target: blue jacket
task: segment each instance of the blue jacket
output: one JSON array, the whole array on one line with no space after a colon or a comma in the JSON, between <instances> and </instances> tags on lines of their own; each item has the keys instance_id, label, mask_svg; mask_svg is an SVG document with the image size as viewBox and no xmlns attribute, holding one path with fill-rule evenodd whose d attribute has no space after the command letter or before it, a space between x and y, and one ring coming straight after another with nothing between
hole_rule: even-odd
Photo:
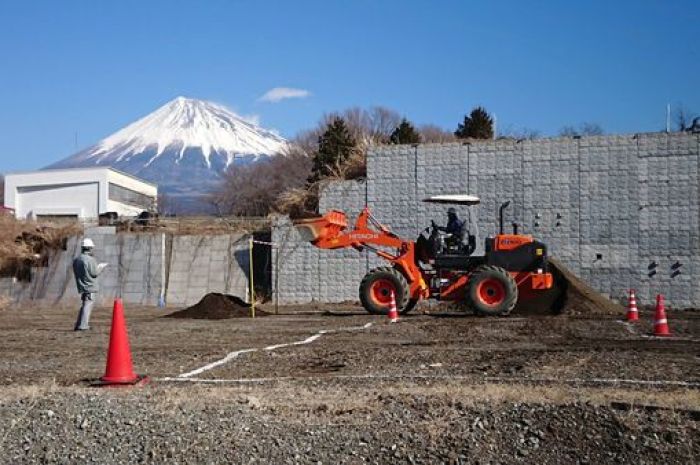
<instances>
[{"instance_id":1,"label":"blue jacket","mask_svg":"<svg viewBox=\"0 0 700 465\"><path fill-rule=\"evenodd\" d=\"M462 227L463 229L464 222L460 220L456 217L453 217L448 220L447 226L444 229L444 231L451 234L458 235L462 232Z\"/></svg>"}]
</instances>

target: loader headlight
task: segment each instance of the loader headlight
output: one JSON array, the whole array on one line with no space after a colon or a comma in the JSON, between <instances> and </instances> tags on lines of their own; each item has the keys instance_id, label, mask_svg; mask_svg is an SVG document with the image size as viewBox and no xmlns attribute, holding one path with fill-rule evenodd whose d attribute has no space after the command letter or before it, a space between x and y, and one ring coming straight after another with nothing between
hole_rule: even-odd
<instances>
[{"instance_id":1,"label":"loader headlight","mask_svg":"<svg viewBox=\"0 0 700 465\"><path fill-rule=\"evenodd\" d=\"M544 249L540 248L537 248L536 251L536 255L538 256L542 256L544 252Z\"/></svg>"}]
</instances>

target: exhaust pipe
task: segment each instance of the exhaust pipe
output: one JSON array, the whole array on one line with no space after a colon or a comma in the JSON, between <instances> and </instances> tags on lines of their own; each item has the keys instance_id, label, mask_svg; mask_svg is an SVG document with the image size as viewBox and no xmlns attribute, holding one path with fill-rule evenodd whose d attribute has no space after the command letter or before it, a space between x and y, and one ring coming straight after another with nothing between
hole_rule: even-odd
<instances>
[{"instance_id":1,"label":"exhaust pipe","mask_svg":"<svg viewBox=\"0 0 700 465\"><path fill-rule=\"evenodd\" d=\"M511 202L510 201L506 201L500 206L499 211L499 234L504 234L504 210L509 206Z\"/></svg>"}]
</instances>

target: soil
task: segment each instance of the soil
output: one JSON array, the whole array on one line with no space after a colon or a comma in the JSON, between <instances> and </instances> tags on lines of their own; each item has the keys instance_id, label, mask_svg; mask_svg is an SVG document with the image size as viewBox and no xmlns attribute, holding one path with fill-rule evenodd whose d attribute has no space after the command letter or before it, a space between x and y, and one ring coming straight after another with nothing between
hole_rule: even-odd
<instances>
[{"instance_id":1,"label":"soil","mask_svg":"<svg viewBox=\"0 0 700 465\"><path fill-rule=\"evenodd\" d=\"M624 309L615 315L585 311L569 300L570 311L561 315L532 315L491 318L446 313L409 315L393 325L353 304L281 306L279 316L215 320L163 318L163 309L126 306L125 311L135 372L151 376L151 383L141 388L91 389L84 380L99 377L104 371L111 312L108 307L94 310L90 332L71 331L77 308L31 305L0 311L0 463L187 463L374 464L659 463L697 463L700 451L700 312L668 311L672 338L651 338L652 312L641 310L639 324L623 323ZM197 382L178 379L178 375L224 360L218 365L196 375Z\"/></svg>"},{"instance_id":2,"label":"soil","mask_svg":"<svg viewBox=\"0 0 700 465\"><path fill-rule=\"evenodd\" d=\"M604 315L619 315L624 311L624 307L608 299L599 293L562 264L558 260L549 258L549 262L555 275L555 279L561 283L565 290L565 297L562 301L560 312L575 315L595 314Z\"/></svg>"},{"instance_id":3,"label":"soil","mask_svg":"<svg viewBox=\"0 0 700 465\"><path fill-rule=\"evenodd\" d=\"M217 293L209 293L202 298L198 303L190 307L175 312L165 316L167 318L201 319L212 320L216 320L234 318L249 318L252 316L251 311L251 306L237 296ZM255 317L264 317L269 315L263 310L256 309L255 313Z\"/></svg>"}]
</instances>

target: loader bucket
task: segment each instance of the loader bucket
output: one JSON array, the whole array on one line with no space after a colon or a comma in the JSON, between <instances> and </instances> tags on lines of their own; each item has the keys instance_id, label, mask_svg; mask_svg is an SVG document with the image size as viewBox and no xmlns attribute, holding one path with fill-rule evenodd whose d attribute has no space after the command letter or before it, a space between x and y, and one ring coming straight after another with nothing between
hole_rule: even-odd
<instances>
[{"instance_id":1,"label":"loader bucket","mask_svg":"<svg viewBox=\"0 0 700 465\"><path fill-rule=\"evenodd\" d=\"M344 212L336 210L331 210L321 217L299 220L294 222L295 227L299 232L303 240L313 243L321 239L331 239L338 236L348 225L346 216Z\"/></svg>"}]
</instances>

